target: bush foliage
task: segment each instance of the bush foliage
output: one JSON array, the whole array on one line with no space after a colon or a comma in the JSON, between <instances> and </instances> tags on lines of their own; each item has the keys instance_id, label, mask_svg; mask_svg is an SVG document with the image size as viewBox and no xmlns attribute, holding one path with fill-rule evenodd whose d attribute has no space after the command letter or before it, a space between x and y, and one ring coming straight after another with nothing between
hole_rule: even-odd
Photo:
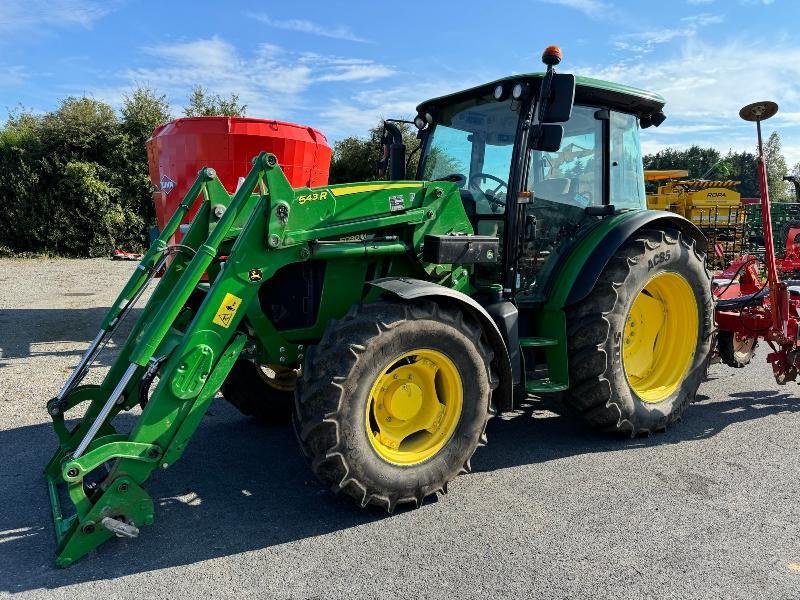
<instances>
[{"instance_id":1,"label":"bush foliage","mask_svg":"<svg viewBox=\"0 0 800 600\"><path fill-rule=\"evenodd\" d=\"M149 228L155 223L145 144L156 126L172 119L166 97L142 86L124 97L119 113L106 103L88 97L68 97L52 112L40 115L20 110L13 113L0 131L0 248L3 254L43 253L80 257L108 256L115 247L137 252L146 246ZM207 94L199 87L190 106L198 114L242 114L245 108L234 95L229 99Z\"/></svg>"},{"instance_id":2,"label":"bush foliage","mask_svg":"<svg viewBox=\"0 0 800 600\"><path fill-rule=\"evenodd\" d=\"M166 97L142 86L124 97L119 113L106 103L88 97L68 97L52 112L37 115L23 110L14 111L0 130L0 255L38 253L82 257L107 256L115 247L137 252L147 244L148 229L155 223L145 146L155 126L172 118ZM688 168L692 177L739 179L743 196L757 196L754 155L748 152L721 154L714 149L695 146L681 151L668 149L644 158L646 168ZM383 127L381 122L364 137L347 137L335 143L330 176L331 183L374 180ZM226 98L195 87L184 110L185 115L243 115L246 109L235 94ZM780 152L780 140L774 133L767 144L770 187L777 199L791 199L790 191L781 180L787 169ZM406 178L414 179L419 155L415 128L401 126L409 155ZM800 163L792 169L800 176Z\"/></svg>"}]
</instances>

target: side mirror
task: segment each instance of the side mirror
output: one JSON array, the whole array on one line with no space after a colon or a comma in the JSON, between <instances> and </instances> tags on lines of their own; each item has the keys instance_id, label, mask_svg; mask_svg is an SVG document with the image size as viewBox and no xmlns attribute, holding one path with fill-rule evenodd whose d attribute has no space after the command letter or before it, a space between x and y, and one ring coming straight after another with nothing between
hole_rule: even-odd
<instances>
[{"instance_id":1,"label":"side mirror","mask_svg":"<svg viewBox=\"0 0 800 600\"><path fill-rule=\"evenodd\" d=\"M576 81L574 74L557 74L551 71L542 81L541 94L547 94L539 99L539 123L557 123L569 121L574 102ZM549 80L549 94L548 91L548 78Z\"/></svg>"},{"instance_id":2,"label":"side mirror","mask_svg":"<svg viewBox=\"0 0 800 600\"><path fill-rule=\"evenodd\" d=\"M532 149L547 152L557 152L560 148L564 130L562 125L552 124L536 124L531 131L529 141L529 147Z\"/></svg>"}]
</instances>

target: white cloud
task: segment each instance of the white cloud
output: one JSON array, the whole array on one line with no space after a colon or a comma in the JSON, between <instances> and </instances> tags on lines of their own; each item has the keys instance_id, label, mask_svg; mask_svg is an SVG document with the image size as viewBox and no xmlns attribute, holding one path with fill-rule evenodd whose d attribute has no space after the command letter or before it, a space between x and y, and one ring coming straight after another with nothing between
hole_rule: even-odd
<instances>
[{"instance_id":1,"label":"white cloud","mask_svg":"<svg viewBox=\"0 0 800 600\"><path fill-rule=\"evenodd\" d=\"M373 43L369 40L361 37L355 34L349 27L342 25L324 25L303 19L293 19L283 20L273 19L265 14L254 14L253 17L265 24L272 27L337 39L363 43Z\"/></svg>"},{"instance_id":2,"label":"white cloud","mask_svg":"<svg viewBox=\"0 0 800 600\"><path fill-rule=\"evenodd\" d=\"M112 11L115 1L102 2L98 0L3 0L0 4L0 32L6 33L27 32L38 30L44 27L51 27L80 26L88 29L93 23Z\"/></svg>"},{"instance_id":3,"label":"white cloud","mask_svg":"<svg viewBox=\"0 0 800 600\"><path fill-rule=\"evenodd\" d=\"M621 50L640 53L647 53L652 51L657 45L666 43L675 39L693 37L701 28L711 25L720 23L724 20L724 16L707 13L701 13L681 18L682 26L675 28L664 28L619 35L613 38L615 47Z\"/></svg>"},{"instance_id":4,"label":"white cloud","mask_svg":"<svg viewBox=\"0 0 800 600\"><path fill-rule=\"evenodd\" d=\"M25 83L29 76L27 69L21 65L0 65L0 87L12 87L19 86Z\"/></svg>"},{"instance_id":5,"label":"white cloud","mask_svg":"<svg viewBox=\"0 0 800 600\"><path fill-rule=\"evenodd\" d=\"M477 75L472 77L454 80L435 80L424 82L419 81L411 84L360 90L342 98L337 98L318 109L319 119L315 124L325 132L329 139L336 139L350 135L362 135L378 123L379 118L412 118L416 113L416 106L427 99L450 93L456 90L468 88L488 80Z\"/></svg>"},{"instance_id":6,"label":"white cloud","mask_svg":"<svg viewBox=\"0 0 800 600\"><path fill-rule=\"evenodd\" d=\"M314 53L306 53L302 55L301 60L304 64L313 65L320 74L316 77L316 81L363 81L368 82L394 75L396 71L392 68L367 59L345 58L336 56L322 55Z\"/></svg>"},{"instance_id":7,"label":"white cloud","mask_svg":"<svg viewBox=\"0 0 800 600\"><path fill-rule=\"evenodd\" d=\"M147 85L163 91L179 103L172 109L179 114L190 89L198 84L211 92L224 95L237 94L241 102L247 105L247 113L256 116L291 119L308 107L315 94L303 94L320 82L348 82L350 86L386 78L396 73L393 68L368 59L291 52L272 44L260 44L249 54L244 54L223 38L216 37L144 47L144 53L155 60L155 64L126 69L117 75L128 85ZM112 99L119 96L119 88L113 86L94 92L101 97Z\"/></svg>"},{"instance_id":8,"label":"white cloud","mask_svg":"<svg viewBox=\"0 0 800 600\"><path fill-rule=\"evenodd\" d=\"M595 19L606 17L613 7L610 3L599 0L539 0L544 3L560 5L569 8L577 10L589 17Z\"/></svg>"},{"instance_id":9,"label":"white cloud","mask_svg":"<svg viewBox=\"0 0 800 600\"><path fill-rule=\"evenodd\" d=\"M728 150L754 150L755 134L752 124L741 121L738 110L747 103L763 99L777 101L781 108L777 116L765 123L766 136L774 129L781 134L784 154L790 165L800 160L800 132L800 47L790 37L771 40L736 39L722 44L710 44L696 38L688 38L676 55L663 59L643 62L621 61L616 64L594 68L574 68L575 72L658 92L667 99L665 111L668 116L666 123L659 128L652 128L644 131L645 150L652 151L666 147L686 147L695 143L717 148L724 152Z\"/></svg>"}]
</instances>

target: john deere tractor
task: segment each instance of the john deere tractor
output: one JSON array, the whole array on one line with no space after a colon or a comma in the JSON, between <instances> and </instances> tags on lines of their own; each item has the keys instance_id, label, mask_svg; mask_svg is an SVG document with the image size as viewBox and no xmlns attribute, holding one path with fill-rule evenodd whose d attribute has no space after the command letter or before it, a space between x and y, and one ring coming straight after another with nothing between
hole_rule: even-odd
<instances>
[{"instance_id":1,"label":"john deere tractor","mask_svg":"<svg viewBox=\"0 0 800 600\"><path fill-rule=\"evenodd\" d=\"M112 536L134 536L154 518L153 503L142 485L155 469L171 466L181 455L219 389L242 410L279 420L291 413L300 447L322 483L366 506L418 505L470 468L470 457L486 440L486 421L497 411L511 411L526 394L560 393L563 409L598 430L635 435L662 429L680 417L692 400L704 372L713 334L712 302L703 235L688 221L673 213L646 210L639 130L664 121L662 97L623 85L554 72L561 52L552 46L542 56L547 72L512 76L419 104L417 119L421 149L417 181L403 181L404 149L399 140L389 144L387 181L292 189L282 172L279 157L262 152L237 192L230 196L211 168L203 168L173 217L141 261L69 380L47 405L61 444L46 469L58 541L57 564L66 566ZM101 385L79 385L97 353L156 273L166 268ZM168 242L199 195L203 203L179 246ZM142 411L129 434L114 429L114 416L137 407ZM68 428L64 413L80 404L87 406L82 420ZM73 510L61 513L66 498Z\"/></svg>"}]
</instances>

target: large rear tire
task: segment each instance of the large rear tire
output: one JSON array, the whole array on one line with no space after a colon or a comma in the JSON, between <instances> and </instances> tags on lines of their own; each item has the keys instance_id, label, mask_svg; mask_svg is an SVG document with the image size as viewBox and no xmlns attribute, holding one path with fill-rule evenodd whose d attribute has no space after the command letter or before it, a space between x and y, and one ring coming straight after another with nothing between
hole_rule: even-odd
<instances>
[{"instance_id":1,"label":"large rear tire","mask_svg":"<svg viewBox=\"0 0 800 600\"><path fill-rule=\"evenodd\" d=\"M485 444L485 426L490 415L491 393L496 384L491 373L492 353L482 339L480 327L456 309L442 307L432 302L417 304L378 302L355 307L341 320L330 323L319 345L308 352L296 393L295 432L315 474L335 492L348 495L364 506L376 504L391 512L399 504L420 505L427 496L446 491L447 483L459 474L470 470L470 459L478 446Z\"/></svg>"},{"instance_id":2,"label":"large rear tire","mask_svg":"<svg viewBox=\"0 0 800 600\"><path fill-rule=\"evenodd\" d=\"M603 431L637 435L663 429L680 417L691 402L704 376L714 331L713 298L704 254L697 249L693 240L674 229L640 231L620 248L608 264L588 297L568 310L568 345L571 387L564 397L565 404L588 424Z\"/></svg>"}]
</instances>

